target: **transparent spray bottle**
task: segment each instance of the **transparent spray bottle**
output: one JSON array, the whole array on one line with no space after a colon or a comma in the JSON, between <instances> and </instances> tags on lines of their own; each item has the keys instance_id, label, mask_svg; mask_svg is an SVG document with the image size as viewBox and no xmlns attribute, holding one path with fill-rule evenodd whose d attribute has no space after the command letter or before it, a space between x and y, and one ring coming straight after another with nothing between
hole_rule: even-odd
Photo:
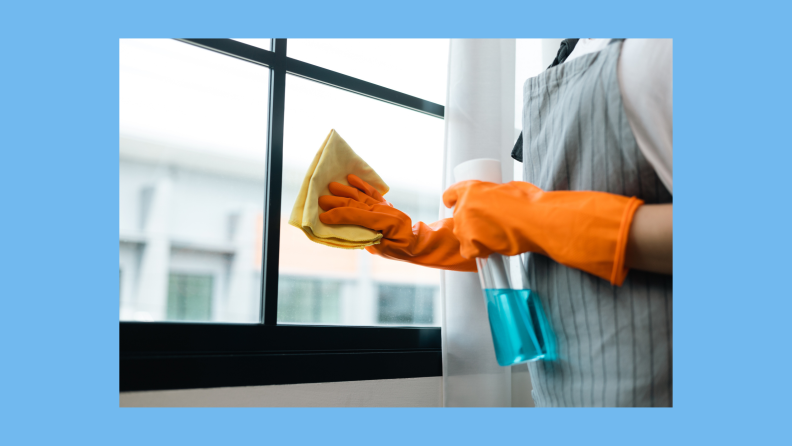
<instances>
[{"instance_id":1,"label":"transparent spray bottle","mask_svg":"<svg viewBox=\"0 0 792 446\"><path fill-rule=\"evenodd\" d=\"M485 300L497 361L500 366L509 366L520 363L544 359L551 360L556 358L555 339L540 300L529 288L528 279L522 259L519 255L511 257L494 253L485 258L476 258L479 277ZM455 181L477 180L498 183L502 182L500 161L492 159L475 159L459 164L454 170Z\"/></svg>"}]
</instances>

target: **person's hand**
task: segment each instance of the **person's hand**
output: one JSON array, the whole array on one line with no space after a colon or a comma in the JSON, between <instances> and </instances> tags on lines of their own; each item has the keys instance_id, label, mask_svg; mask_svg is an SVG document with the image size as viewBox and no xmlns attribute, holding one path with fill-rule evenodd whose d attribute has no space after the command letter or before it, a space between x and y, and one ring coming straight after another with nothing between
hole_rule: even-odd
<instances>
[{"instance_id":1,"label":"person's hand","mask_svg":"<svg viewBox=\"0 0 792 446\"><path fill-rule=\"evenodd\" d=\"M492 252L510 256L526 252L543 254L562 264L585 271L609 281L616 286L622 284L629 270L624 266L625 250L630 226L635 211L644 202L639 199L601 192L583 191L558 191L546 192L530 183L515 181L503 184L498 184L471 180L455 184L444 192L443 201L448 208L454 207L454 233L460 243L461 254L465 257L488 257Z\"/></svg>"},{"instance_id":2,"label":"person's hand","mask_svg":"<svg viewBox=\"0 0 792 446\"><path fill-rule=\"evenodd\" d=\"M362 226L382 233L383 237L378 244L366 247L369 252L387 258L425 266L449 270L473 272L477 271L475 260L462 257L459 251L459 242L454 235L454 219L444 219L429 225L418 221L413 227L410 217L392 206L372 187L355 175L349 175L347 179L352 187L333 182L328 186L332 195L320 196L319 205L325 212L318 215L323 224L349 224Z\"/></svg>"},{"instance_id":3,"label":"person's hand","mask_svg":"<svg viewBox=\"0 0 792 446\"><path fill-rule=\"evenodd\" d=\"M366 204L370 206L377 205L383 205L393 207L392 204L385 200L381 194L376 189L354 174L347 175L347 177L350 187L336 182L331 182L328 186L332 196L326 196L320 197L320 205L321 207L322 198L335 196L347 199L356 202ZM347 203L350 201L339 201Z\"/></svg>"}]
</instances>

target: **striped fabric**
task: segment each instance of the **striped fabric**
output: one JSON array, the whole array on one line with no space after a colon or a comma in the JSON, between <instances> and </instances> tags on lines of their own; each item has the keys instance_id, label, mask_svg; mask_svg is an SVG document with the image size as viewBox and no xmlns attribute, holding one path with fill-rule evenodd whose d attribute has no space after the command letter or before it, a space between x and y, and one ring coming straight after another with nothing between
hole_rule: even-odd
<instances>
[{"instance_id":1,"label":"striped fabric","mask_svg":"<svg viewBox=\"0 0 792 446\"><path fill-rule=\"evenodd\" d=\"M556 333L560 359L529 363L535 403L540 407L577 406L672 406L672 277L632 270L622 287L614 287L604 280L578 270L565 267L542 255L527 253L525 262L531 287L540 297ZM624 112L616 72L622 41L614 40L607 48L554 67L524 84L523 141L524 179L546 190L594 190L641 198L648 204L672 202L672 197L638 147Z\"/></svg>"}]
</instances>

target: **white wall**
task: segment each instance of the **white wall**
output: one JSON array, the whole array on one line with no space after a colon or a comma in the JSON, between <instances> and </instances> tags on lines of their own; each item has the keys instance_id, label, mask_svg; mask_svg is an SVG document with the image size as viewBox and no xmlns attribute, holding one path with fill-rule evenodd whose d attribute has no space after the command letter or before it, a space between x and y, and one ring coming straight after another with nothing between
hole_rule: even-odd
<instances>
[{"instance_id":1,"label":"white wall","mask_svg":"<svg viewBox=\"0 0 792 446\"><path fill-rule=\"evenodd\" d=\"M120 393L120 407L442 407L442 377L428 377L424 378L287 385L158 391L126 392ZM512 407L535 407L530 394L531 388L530 377L526 365L512 366Z\"/></svg>"},{"instance_id":2,"label":"white wall","mask_svg":"<svg viewBox=\"0 0 792 446\"><path fill-rule=\"evenodd\" d=\"M120 407L442 407L442 376L421 378L308 384L180 390L133 392L124 392L120 394Z\"/></svg>"}]
</instances>

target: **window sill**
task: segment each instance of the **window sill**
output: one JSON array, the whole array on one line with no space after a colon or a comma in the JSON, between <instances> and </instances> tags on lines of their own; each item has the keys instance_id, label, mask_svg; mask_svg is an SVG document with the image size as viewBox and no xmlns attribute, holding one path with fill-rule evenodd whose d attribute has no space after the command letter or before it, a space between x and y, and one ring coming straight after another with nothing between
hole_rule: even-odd
<instances>
[{"instance_id":1,"label":"window sill","mask_svg":"<svg viewBox=\"0 0 792 446\"><path fill-rule=\"evenodd\" d=\"M390 327L358 327L240 324L157 323L121 322L120 327L120 391L164 390L332 382L426 377L442 375L440 328Z\"/></svg>"}]
</instances>

